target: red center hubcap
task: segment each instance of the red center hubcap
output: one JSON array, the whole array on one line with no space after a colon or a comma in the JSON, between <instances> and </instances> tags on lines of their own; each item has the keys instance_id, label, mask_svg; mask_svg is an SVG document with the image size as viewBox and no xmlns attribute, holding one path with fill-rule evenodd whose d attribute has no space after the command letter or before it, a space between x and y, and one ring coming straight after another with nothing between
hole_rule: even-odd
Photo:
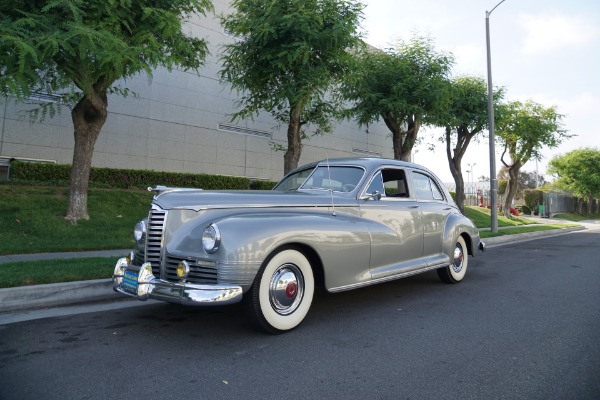
<instances>
[{"instance_id":1,"label":"red center hubcap","mask_svg":"<svg viewBox=\"0 0 600 400\"><path fill-rule=\"evenodd\" d=\"M297 289L297 284L292 282L293 283L289 283L286 288L286 295L288 298L292 298L296 295Z\"/></svg>"}]
</instances>

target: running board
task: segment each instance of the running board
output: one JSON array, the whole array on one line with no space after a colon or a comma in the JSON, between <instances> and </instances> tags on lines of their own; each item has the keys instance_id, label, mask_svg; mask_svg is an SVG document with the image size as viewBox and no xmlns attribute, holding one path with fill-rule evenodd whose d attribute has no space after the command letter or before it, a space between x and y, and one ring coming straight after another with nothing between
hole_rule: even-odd
<instances>
[{"instance_id":1,"label":"running board","mask_svg":"<svg viewBox=\"0 0 600 400\"><path fill-rule=\"evenodd\" d=\"M395 280L415 275L448 266L444 264L438 264L436 265L430 266L423 268L406 272L401 273L388 276L354 284L328 289L328 292L335 293L359 288L369 286L376 284Z\"/></svg>"}]
</instances>

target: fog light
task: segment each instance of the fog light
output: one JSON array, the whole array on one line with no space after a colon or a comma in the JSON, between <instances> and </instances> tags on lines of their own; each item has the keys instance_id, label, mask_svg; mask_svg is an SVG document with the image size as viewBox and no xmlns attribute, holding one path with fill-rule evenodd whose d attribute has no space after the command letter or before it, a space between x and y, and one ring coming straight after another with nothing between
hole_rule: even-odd
<instances>
[{"instance_id":1,"label":"fog light","mask_svg":"<svg viewBox=\"0 0 600 400\"><path fill-rule=\"evenodd\" d=\"M187 261L183 261L178 264L176 271L177 275L180 279L186 278L188 275L190 271L190 269L189 265Z\"/></svg>"}]
</instances>

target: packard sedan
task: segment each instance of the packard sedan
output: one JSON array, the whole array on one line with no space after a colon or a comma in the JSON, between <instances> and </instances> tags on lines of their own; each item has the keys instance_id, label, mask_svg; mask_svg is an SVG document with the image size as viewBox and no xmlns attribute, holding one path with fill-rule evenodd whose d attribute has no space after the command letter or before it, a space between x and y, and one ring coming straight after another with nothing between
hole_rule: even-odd
<instances>
[{"instance_id":1,"label":"packard sedan","mask_svg":"<svg viewBox=\"0 0 600 400\"><path fill-rule=\"evenodd\" d=\"M134 235L137 245L130 255L119 260L114 269L113 288L117 292L143 300L152 299L192 306L215 306L243 301L248 316L259 327L271 333L281 333L297 327L308 314L316 287L323 287L330 293L345 291L435 270L443 282L458 283L465 278L470 257L483 248L477 228L458 209L447 190L432 172L417 164L378 158L351 158L320 161L298 168L283 178L272 191L211 191L157 187L148 215L135 226Z\"/></svg>"}]
</instances>

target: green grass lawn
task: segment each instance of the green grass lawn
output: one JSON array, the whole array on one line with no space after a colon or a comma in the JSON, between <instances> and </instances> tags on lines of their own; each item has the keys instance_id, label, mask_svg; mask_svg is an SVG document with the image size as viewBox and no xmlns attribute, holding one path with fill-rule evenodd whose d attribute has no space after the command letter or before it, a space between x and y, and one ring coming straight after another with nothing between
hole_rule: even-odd
<instances>
[{"instance_id":1,"label":"green grass lawn","mask_svg":"<svg viewBox=\"0 0 600 400\"><path fill-rule=\"evenodd\" d=\"M474 206L465 206L465 212L466 216L473 221L477 228L491 228L491 210L485 208ZM535 224L538 222L534 222L525 218L517 217L513 217L511 220L505 217L498 213L498 226L501 227L525 225Z\"/></svg>"},{"instance_id":2,"label":"green grass lawn","mask_svg":"<svg viewBox=\"0 0 600 400\"><path fill-rule=\"evenodd\" d=\"M13 262L0 264L0 288L5 288L30 285L45 284L87 280L111 278L117 259L112 257L107 258L99 257L94 258L73 259L57 260L49 260L30 262Z\"/></svg>"},{"instance_id":3,"label":"green grass lawn","mask_svg":"<svg viewBox=\"0 0 600 400\"><path fill-rule=\"evenodd\" d=\"M499 230L495 234L490 231L481 231L479 236L483 239L486 238L524 233L550 230L567 228L568 227L579 226L575 224L541 224L537 226L526 226L510 228Z\"/></svg>"},{"instance_id":4,"label":"green grass lawn","mask_svg":"<svg viewBox=\"0 0 600 400\"><path fill-rule=\"evenodd\" d=\"M134 225L146 215L153 193L141 191L90 189L88 197L88 209L90 220L80 220L75 226L63 219L67 208L68 188L52 187L32 187L8 185L0 185L0 255L46 252L131 248L134 244L132 234Z\"/></svg>"},{"instance_id":5,"label":"green grass lawn","mask_svg":"<svg viewBox=\"0 0 600 400\"><path fill-rule=\"evenodd\" d=\"M571 213L565 213L563 214L556 214L553 218L569 220L570 221L577 222L585 220L595 220L600 219L600 216L596 215L587 215L585 214L583 215Z\"/></svg>"}]
</instances>

